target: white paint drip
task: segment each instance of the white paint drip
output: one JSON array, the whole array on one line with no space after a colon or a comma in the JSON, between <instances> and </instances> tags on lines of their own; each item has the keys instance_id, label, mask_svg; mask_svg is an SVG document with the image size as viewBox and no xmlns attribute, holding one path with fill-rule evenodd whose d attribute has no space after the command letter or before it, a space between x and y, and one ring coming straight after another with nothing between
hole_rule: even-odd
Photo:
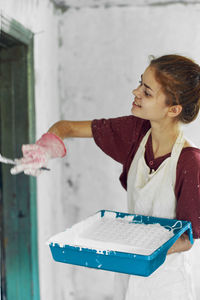
<instances>
[{"instance_id":1,"label":"white paint drip","mask_svg":"<svg viewBox=\"0 0 200 300\"><path fill-rule=\"evenodd\" d=\"M129 216L122 218L116 218L116 214L111 212L106 212L103 218L100 214L96 214L83 221L76 224L67 230L56 235L51 238L47 243L59 244L60 247L64 247L65 245L76 246L83 248L96 249L98 254L102 254L105 250L107 255L109 251L116 251L146 255L149 255L157 249L174 235L173 230L169 230L159 224L150 224L146 225L142 223L134 223L133 216Z\"/></svg>"}]
</instances>

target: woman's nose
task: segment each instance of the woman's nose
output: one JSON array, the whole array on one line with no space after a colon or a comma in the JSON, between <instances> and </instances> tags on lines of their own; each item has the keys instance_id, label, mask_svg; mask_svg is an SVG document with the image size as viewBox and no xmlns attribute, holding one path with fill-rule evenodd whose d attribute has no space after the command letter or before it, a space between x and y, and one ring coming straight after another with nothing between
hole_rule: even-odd
<instances>
[{"instance_id":1,"label":"woman's nose","mask_svg":"<svg viewBox=\"0 0 200 300\"><path fill-rule=\"evenodd\" d=\"M133 91L132 89L132 94L135 95L135 93L136 89L134 89Z\"/></svg>"},{"instance_id":2,"label":"woman's nose","mask_svg":"<svg viewBox=\"0 0 200 300\"><path fill-rule=\"evenodd\" d=\"M139 97L140 96L140 92L138 87L136 90L135 88L132 92L133 95Z\"/></svg>"}]
</instances>

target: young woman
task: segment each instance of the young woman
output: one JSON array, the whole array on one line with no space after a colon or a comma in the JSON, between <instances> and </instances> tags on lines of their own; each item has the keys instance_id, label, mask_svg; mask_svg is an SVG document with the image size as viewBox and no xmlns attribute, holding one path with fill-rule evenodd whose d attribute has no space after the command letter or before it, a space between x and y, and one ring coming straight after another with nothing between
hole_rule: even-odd
<instances>
[{"instance_id":1,"label":"young woman","mask_svg":"<svg viewBox=\"0 0 200 300\"><path fill-rule=\"evenodd\" d=\"M36 175L42 172L38 169L46 165L50 158L65 156L66 150L62 140L68 137L93 137L96 143L104 152L123 165L123 171L120 177L121 184L127 190L128 210L131 213L168 218L175 218L192 222L194 238L200 238L200 151L184 138L180 125L184 123L190 123L196 118L199 111L200 99L200 66L188 58L176 55L166 55L153 60L141 76L140 85L133 91L134 99L131 111L133 115L117 118L78 122L68 121L61 121L56 123L33 145L26 145L22 147L23 157L15 168L10 171L14 174L24 171L25 174ZM165 263L149 277L131 276L123 274L116 274L115 299L138 300L145 299L156 300L160 299L175 300L195 300L187 262L188 251L192 246L188 238L187 234L183 234L169 250Z\"/></svg>"}]
</instances>

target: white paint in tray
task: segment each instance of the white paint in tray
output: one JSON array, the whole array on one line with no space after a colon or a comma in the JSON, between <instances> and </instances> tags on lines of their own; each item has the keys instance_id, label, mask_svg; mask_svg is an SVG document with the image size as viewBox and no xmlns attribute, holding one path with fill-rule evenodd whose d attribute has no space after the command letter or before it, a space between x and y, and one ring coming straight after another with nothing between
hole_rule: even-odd
<instances>
[{"instance_id":1,"label":"white paint in tray","mask_svg":"<svg viewBox=\"0 0 200 300\"><path fill-rule=\"evenodd\" d=\"M116 214L112 212L105 212L104 218L99 215L101 214L96 214L74 225L70 228L52 237L47 243L59 244L60 247L64 247L65 245L76 246L83 248L95 249L100 253L103 251L117 251L136 254L149 255L157 249L174 235L173 230L169 230L159 224L150 224L146 225L142 223L133 223L133 216L126 216L123 218L116 218Z\"/></svg>"}]
</instances>

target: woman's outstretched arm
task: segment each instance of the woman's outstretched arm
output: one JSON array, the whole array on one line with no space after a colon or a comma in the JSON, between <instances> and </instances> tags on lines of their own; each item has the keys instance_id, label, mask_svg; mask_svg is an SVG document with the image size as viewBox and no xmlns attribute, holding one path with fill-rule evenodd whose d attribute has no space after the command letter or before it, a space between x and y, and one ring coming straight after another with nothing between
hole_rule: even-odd
<instances>
[{"instance_id":1,"label":"woman's outstretched arm","mask_svg":"<svg viewBox=\"0 0 200 300\"><path fill-rule=\"evenodd\" d=\"M27 145L23 145L22 148L23 158L16 160L17 164L14 168L11 169L11 174L17 174L23 172L28 175L38 176L41 172L41 168L45 168L50 158L64 157L66 154L66 149L62 139L69 137L83 137L87 138L92 137L92 132L91 125L92 121L64 121L66 120L57 122L38 140L37 140L35 144Z\"/></svg>"},{"instance_id":2,"label":"woman's outstretched arm","mask_svg":"<svg viewBox=\"0 0 200 300\"><path fill-rule=\"evenodd\" d=\"M54 134L63 139L70 137L74 137L89 138L93 136L92 133L91 125L92 121L73 121L64 120L57 122L52 126L50 127L51 128L47 131Z\"/></svg>"}]
</instances>

